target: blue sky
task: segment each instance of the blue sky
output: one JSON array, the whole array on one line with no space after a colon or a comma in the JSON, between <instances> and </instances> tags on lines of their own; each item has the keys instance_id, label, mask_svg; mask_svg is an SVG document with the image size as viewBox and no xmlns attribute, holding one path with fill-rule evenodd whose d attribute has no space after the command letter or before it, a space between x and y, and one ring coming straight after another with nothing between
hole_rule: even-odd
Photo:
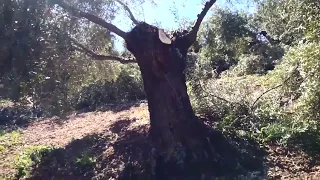
<instances>
[{"instance_id":1,"label":"blue sky","mask_svg":"<svg viewBox=\"0 0 320 180\"><path fill-rule=\"evenodd\" d=\"M179 23L185 19L191 21L195 21L198 15L201 11L203 7L203 3L206 0L153 0L156 2L156 6L152 5L150 1L146 0L146 2L142 4L142 6L135 9L130 6L131 10L135 15L138 20L141 20L151 24L156 24L162 28L167 29L174 29L178 27ZM228 7L233 10L243 10L249 12L254 12L254 7L248 5L247 0L236 0L236 3L231 4L226 2L226 0L218 0L215 4L212 9L217 6L222 7ZM116 18L113 23L114 23L121 29L125 31L129 31L132 27L129 19L123 11ZM116 49L123 50L122 44L122 40L119 38L117 38ZM213 12L211 11L207 14L206 19Z\"/></svg>"}]
</instances>

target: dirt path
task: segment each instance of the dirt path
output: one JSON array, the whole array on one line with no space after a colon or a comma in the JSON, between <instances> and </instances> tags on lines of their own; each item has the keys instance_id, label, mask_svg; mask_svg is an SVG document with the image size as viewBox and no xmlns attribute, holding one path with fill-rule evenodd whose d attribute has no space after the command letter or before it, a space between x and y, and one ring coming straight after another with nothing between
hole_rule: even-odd
<instances>
[{"instance_id":1,"label":"dirt path","mask_svg":"<svg viewBox=\"0 0 320 180\"><path fill-rule=\"evenodd\" d=\"M96 179L117 178L117 174L123 171L124 164L129 160L133 162L147 157L142 157L141 150L146 147L145 140L145 136L148 129L149 117L147 105L145 103L130 107L124 107L114 110L91 112L71 115L66 120L62 121L57 118L53 118L31 123L21 131L21 142L11 146L9 153L0 153L0 158L4 159L0 164L0 177L5 174L14 172L7 164L12 161L14 156L28 146L42 145L53 146L59 149L58 154L52 154L52 158L58 161L59 156L63 157L63 161L58 163L55 167L56 179L90 179L89 176ZM297 152L289 151L278 146L268 146L267 152L269 153L266 164L268 177L271 179L304 179L307 177L315 179L320 179L320 165L315 164L315 160L309 157L302 152ZM79 153L87 152L97 159L97 163L91 168L85 170L89 172L88 178L84 177L81 171L83 177L76 176L65 175L66 172L75 172L76 175L79 170L71 169L76 166L68 161L65 155L69 155L73 157L78 157ZM43 169L39 168L35 173L35 177L42 179L47 179L46 172L53 165L47 166L43 164ZM49 159L47 163L52 163L52 159Z\"/></svg>"}]
</instances>

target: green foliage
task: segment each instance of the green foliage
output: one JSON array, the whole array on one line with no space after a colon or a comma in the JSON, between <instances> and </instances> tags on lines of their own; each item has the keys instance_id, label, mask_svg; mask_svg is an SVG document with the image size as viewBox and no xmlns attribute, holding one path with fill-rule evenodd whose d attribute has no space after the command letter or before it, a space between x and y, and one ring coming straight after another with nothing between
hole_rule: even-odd
<instances>
[{"instance_id":1,"label":"green foliage","mask_svg":"<svg viewBox=\"0 0 320 180\"><path fill-rule=\"evenodd\" d=\"M280 143L283 144L290 136L292 132L291 130L292 130L289 126L285 124L276 123L272 123L261 129L262 133L259 138L260 138L265 142L272 141L280 140Z\"/></svg>"},{"instance_id":2,"label":"green foliage","mask_svg":"<svg viewBox=\"0 0 320 180\"><path fill-rule=\"evenodd\" d=\"M82 167L88 166L92 166L95 162L95 161L94 157L91 157L91 156L87 154L83 154L83 155L77 158L76 161L77 164Z\"/></svg>"},{"instance_id":3,"label":"green foliage","mask_svg":"<svg viewBox=\"0 0 320 180\"><path fill-rule=\"evenodd\" d=\"M0 107L8 107L12 106L12 102L10 100L4 99L0 99Z\"/></svg>"},{"instance_id":4,"label":"green foliage","mask_svg":"<svg viewBox=\"0 0 320 180\"><path fill-rule=\"evenodd\" d=\"M35 166L41 162L42 157L47 153L49 153L52 149L52 148L45 146L31 146L27 148L16 157L14 162L14 166L17 171L16 175L15 175L17 179L23 178L27 178L30 174L31 171L34 165Z\"/></svg>"},{"instance_id":5,"label":"green foliage","mask_svg":"<svg viewBox=\"0 0 320 180\"><path fill-rule=\"evenodd\" d=\"M120 72L116 76L115 80L112 79L108 81L100 79L100 81L95 81L83 87L79 92L79 93L74 96L75 109L91 108L95 109L96 107L105 105L105 104L125 102L135 101L140 100L145 98L145 93L144 95L142 80L140 73L136 65L129 68L126 66L120 68Z\"/></svg>"},{"instance_id":6,"label":"green foliage","mask_svg":"<svg viewBox=\"0 0 320 180\"><path fill-rule=\"evenodd\" d=\"M231 68L230 69L229 71L225 71L224 73L230 76L239 76L255 74L266 74L268 71L273 70L275 65L277 61L280 61L284 54L284 51L282 47L278 45L271 45L270 43L266 43L258 42L257 44L249 48L249 53L243 53L238 56L238 64Z\"/></svg>"},{"instance_id":7,"label":"green foliage","mask_svg":"<svg viewBox=\"0 0 320 180\"><path fill-rule=\"evenodd\" d=\"M296 72L289 82L283 87L283 93L293 96L296 100L294 111L296 120L307 122L314 124L319 124L320 117L318 113L319 95L319 89L320 85L319 80L320 75L319 73L320 67L319 63L320 51L320 45L317 43L308 43L306 44L302 44L290 49L285 58L283 63L277 69L276 75L280 76L285 77L287 73L287 69L296 67L295 70Z\"/></svg>"},{"instance_id":8,"label":"green foliage","mask_svg":"<svg viewBox=\"0 0 320 180\"><path fill-rule=\"evenodd\" d=\"M4 88L2 96L4 95L14 101L18 101L22 94L27 92L30 87L29 80L35 78L35 74L30 72L33 71L39 66L40 60L41 48L42 42L38 41L41 39L41 31L42 25L41 21L44 13L44 1L30 1L26 2L18 1L4 1L0 7L0 17L1 21L0 28L0 40L1 38L0 52L2 55L0 59L0 81Z\"/></svg>"},{"instance_id":9,"label":"green foliage","mask_svg":"<svg viewBox=\"0 0 320 180\"><path fill-rule=\"evenodd\" d=\"M188 89L195 111L201 116L212 116L216 121L214 127L227 132L235 132L242 136L253 138L261 142L268 142L272 141L284 145L295 142L301 137L315 148L318 141L308 141L304 137L310 132L319 133L319 94L319 80L320 75L319 62L320 52L318 40L319 18L318 13L318 1L283 1L263 0L258 5L258 12L248 17L226 11L218 11L204 25L199 39L204 46L199 55L194 55L190 58L187 71L188 81ZM266 41L257 41L253 36L261 30L267 31ZM214 76L217 66L212 66L214 61L221 66L225 65L218 80ZM237 23L230 16L245 19ZM222 22L234 22L233 25ZM240 33L234 33L235 28ZM228 64L232 58L233 64ZM229 39L227 34L231 33Z\"/></svg>"},{"instance_id":10,"label":"green foliage","mask_svg":"<svg viewBox=\"0 0 320 180\"><path fill-rule=\"evenodd\" d=\"M319 3L320 5L319 1L313 0L305 0L304 5L301 7L304 13L304 17L308 17L306 19L306 28L304 33L307 39L312 42L318 42L319 44L320 36L320 18L319 14L320 12Z\"/></svg>"},{"instance_id":11,"label":"green foliage","mask_svg":"<svg viewBox=\"0 0 320 180\"><path fill-rule=\"evenodd\" d=\"M15 177L11 177L10 179L16 179L25 178L29 176L30 172L34 166L35 166L40 162L43 155L48 152L52 149L46 146L29 146L25 148L24 148L22 152L17 155L16 156L14 160L9 165L16 169L16 172ZM11 151L15 151L11 148L15 148L19 145L22 145L21 133L17 131L7 132L5 130L1 130L0 133L0 153L1 157L7 156L10 152Z\"/></svg>"},{"instance_id":12,"label":"green foliage","mask_svg":"<svg viewBox=\"0 0 320 180\"><path fill-rule=\"evenodd\" d=\"M318 43L307 43L293 47L287 52L282 61L275 70L265 76L267 80L260 84L267 90L262 91L263 95L253 107L252 104L255 100L251 101L238 95L239 101L243 102L247 101L250 108L251 113L247 114L242 113L234 115L236 109L225 115L220 123L220 128L230 128L230 123L234 129L237 127L235 121L240 118L244 126L247 121L239 116L242 114L250 117L249 120L254 123L255 127L250 135L264 142L275 141L285 145L300 134L311 131L315 132L319 131L319 93L319 67L320 47ZM238 84L230 91L234 93L243 88ZM227 91L220 88L223 92L220 96L225 94ZM224 81L223 87L229 86ZM249 87L253 87L252 81ZM269 93L263 93L270 89ZM212 91L217 95L219 92Z\"/></svg>"},{"instance_id":13,"label":"green foliage","mask_svg":"<svg viewBox=\"0 0 320 180\"><path fill-rule=\"evenodd\" d=\"M2 145L0 145L0 152L2 152L6 150L6 148Z\"/></svg>"},{"instance_id":14,"label":"green foliage","mask_svg":"<svg viewBox=\"0 0 320 180\"><path fill-rule=\"evenodd\" d=\"M0 130L0 137L6 134L5 130L1 129Z\"/></svg>"},{"instance_id":15,"label":"green foliage","mask_svg":"<svg viewBox=\"0 0 320 180\"><path fill-rule=\"evenodd\" d=\"M33 1L6 1L0 7L0 20L1 18L0 38L1 42L0 49L1 56L0 61L0 98L9 100L15 103L30 104L30 97L32 102L31 105L40 109L48 116L64 114L74 109L75 98L81 90L96 83L106 83L111 86L115 80L117 87L111 87L107 94L112 91L114 98L120 98L115 101L121 101L127 98L131 100L136 96L141 96L141 81L136 73L129 72L121 69L125 69L117 63L113 64L111 61L103 62L95 62L89 57L85 56L83 52L78 51L79 48L72 42L71 38L75 39L84 46L98 53L105 54L117 55L114 49L113 35L100 26L71 16L66 16L63 10L44 0L37 0ZM120 6L113 1L67 1L72 5L85 11L93 12L108 21L112 21ZM105 90L100 93L104 94Z\"/></svg>"},{"instance_id":16,"label":"green foliage","mask_svg":"<svg viewBox=\"0 0 320 180\"><path fill-rule=\"evenodd\" d=\"M210 17L208 21L203 23L203 26L200 32L199 39L200 44L203 44L203 48L201 49L199 63L200 66L209 67L213 70L218 74L226 70L231 66L238 62L237 56L243 52L248 41L254 34L247 28L247 17L244 15L238 13L234 13L228 10L218 9L212 17Z\"/></svg>"},{"instance_id":17,"label":"green foliage","mask_svg":"<svg viewBox=\"0 0 320 180\"><path fill-rule=\"evenodd\" d=\"M265 70L264 65L265 67L264 59L262 56L256 55L242 55L239 57L239 61L238 64L231 70L226 72L229 74L235 75L238 76L242 76L248 74L260 74L264 72Z\"/></svg>"},{"instance_id":18,"label":"green foliage","mask_svg":"<svg viewBox=\"0 0 320 180\"><path fill-rule=\"evenodd\" d=\"M255 24L255 16L251 16L223 9L218 9L208 21L204 23L199 36L199 41L203 47L201 50L196 63L199 70L209 78L225 73L227 70L232 69L232 72L226 72L230 75L234 75L239 76L249 74L262 74L273 69L276 61L282 58L284 54L283 48L280 44L267 34L262 35L261 32L263 32L259 26ZM268 40L263 40L264 38Z\"/></svg>"},{"instance_id":19,"label":"green foliage","mask_svg":"<svg viewBox=\"0 0 320 180\"><path fill-rule=\"evenodd\" d=\"M261 22L261 28L265 29L272 36L280 40L284 43L289 45L296 42L303 37L303 33L301 28L296 28L303 22L303 18L301 18L299 8L302 4L302 2L294 1L296 2L290 1L285 1L265 0L258 6L258 10L256 18Z\"/></svg>"},{"instance_id":20,"label":"green foliage","mask_svg":"<svg viewBox=\"0 0 320 180\"><path fill-rule=\"evenodd\" d=\"M270 34L277 39L281 40L282 43L289 45L295 45L301 40L307 39L312 41L319 40L319 7L319 1L315 0L287 0L283 1L271 0L263 0L258 6L258 11L256 14L255 21L259 21L260 27L265 30Z\"/></svg>"},{"instance_id":21,"label":"green foliage","mask_svg":"<svg viewBox=\"0 0 320 180\"><path fill-rule=\"evenodd\" d=\"M21 143L21 136L20 132L17 131L7 132L5 130L1 130L0 133L0 144L2 151L3 151L10 147Z\"/></svg>"}]
</instances>

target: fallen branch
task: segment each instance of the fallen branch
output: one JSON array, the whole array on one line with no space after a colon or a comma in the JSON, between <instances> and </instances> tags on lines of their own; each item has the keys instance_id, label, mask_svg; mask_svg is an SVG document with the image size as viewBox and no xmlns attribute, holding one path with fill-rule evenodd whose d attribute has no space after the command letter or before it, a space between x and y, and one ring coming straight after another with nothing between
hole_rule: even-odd
<instances>
[{"instance_id":1,"label":"fallen branch","mask_svg":"<svg viewBox=\"0 0 320 180\"><path fill-rule=\"evenodd\" d=\"M280 84L271 88L264 92L255 100L250 109L253 109L256 104L263 96L269 92L278 88L281 87L287 83L287 81L288 81L292 78L293 74L293 72L291 75ZM293 71L297 70L299 66L296 66Z\"/></svg>"}]
</instances>

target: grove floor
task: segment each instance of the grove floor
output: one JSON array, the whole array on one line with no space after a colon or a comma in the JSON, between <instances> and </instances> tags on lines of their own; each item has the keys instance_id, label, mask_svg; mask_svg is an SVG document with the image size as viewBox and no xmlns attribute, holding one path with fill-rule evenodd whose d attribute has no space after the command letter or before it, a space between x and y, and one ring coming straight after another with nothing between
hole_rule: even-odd
<instances>
[{"instance_id":1,"label":"grove floor","mask_svg":"<svg viewBox=\"0 0 320 180\"><path fill-rule=\"evenodd\" d=\"M16 171L11 165L17 155L29 146L43 145L52 146L58 149L52 156L55 160L55 164L49 159L36 167L32 172L34 179L116 179L124 171L125 165L129 162L133 164L138 163L140 159L144 159L142 151L148 151L146 141L147 134L149 126L149 116L147 104L143 103L131 106L114 107L99 111L76 114L67 117L67 119L52 118L34 122L21 129L21 142L12 144L7 151L0 151L0 177L4 177L8 174L12 174ZM275 145L266 145L265 148L268 153L266 160L266 171L267 176L261 179L320 179L320 165L316 163L317 160L300 151L291 150ZM95 159L93 166L85 166L80 170L75 168L69 160L76 157L82 156L87 153Z\"/></svg>"}]
</instances>

